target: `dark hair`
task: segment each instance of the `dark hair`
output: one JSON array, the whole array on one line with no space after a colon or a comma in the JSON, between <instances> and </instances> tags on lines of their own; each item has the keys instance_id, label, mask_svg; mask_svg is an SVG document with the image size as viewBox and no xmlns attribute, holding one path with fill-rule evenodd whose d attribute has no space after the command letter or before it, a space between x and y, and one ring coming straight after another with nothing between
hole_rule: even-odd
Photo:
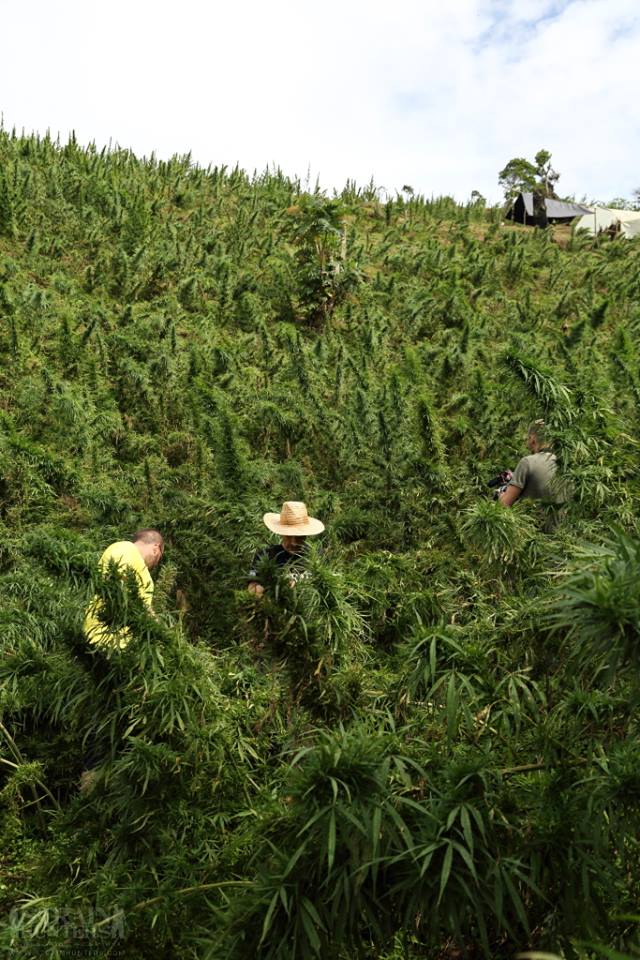
<instances>
[{"instance_id":1,"label":"dark hair","mask_svg":"<svg viewBox=\"0 0 640 960\"><path fill-rule=\"evenodd\" d=\"M164 547L164 539L162 535L158 530L151 528L144 528L137 531L136 532L133 537L133 543L140 542L151 544L158 544L162 547Z\"/></svg>"},{"instance_id":2,"label":"dark hair","mask_svg":"<svg viewBox=\"0 0 640 960\"><path fill-rule=\"evenodd\" d=\"M529 435L534 435L540 445L547 445L546 426L544 419L538 419L533 421L529 424L528 431Z\"/></svg>"}]
</instances>

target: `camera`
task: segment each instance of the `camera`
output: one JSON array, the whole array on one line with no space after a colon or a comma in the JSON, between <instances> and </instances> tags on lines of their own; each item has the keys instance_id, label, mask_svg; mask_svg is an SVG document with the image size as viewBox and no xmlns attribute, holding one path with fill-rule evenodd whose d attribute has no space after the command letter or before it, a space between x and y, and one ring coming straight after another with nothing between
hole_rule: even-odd
<instances>
[{"instance_id":1,"label":"camera","mask_svg":"<svg viewBox=\"0 0 640 960\"><path fill-rule=\"evenodd\" d=\"M512 471L507 469L502 471L488 481L487 486L494 489L493 495L493 499L497 500L500 495L506 490L509 482L512 478L513 474Z\"/></svg>"},{"instance_id":2,"label":"camera","mask_svg":"<svg viewBox=\"0 0 640 960\"><path fill-rule=\"evenodd\" d=\"M512 478L513 474L511 470L503 470L487 482L487 486L491 488L502 486L506 486Z\"/></svg>"}]
</instances>

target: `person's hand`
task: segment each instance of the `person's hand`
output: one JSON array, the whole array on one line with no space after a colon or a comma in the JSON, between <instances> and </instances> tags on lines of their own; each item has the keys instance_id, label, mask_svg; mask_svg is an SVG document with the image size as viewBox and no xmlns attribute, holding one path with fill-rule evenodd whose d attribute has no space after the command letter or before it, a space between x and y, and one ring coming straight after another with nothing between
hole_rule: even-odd
<instances>
[{"instance_id":1,"label":"person's hand","mask_svg":"<svg viewBox=\"0 0 640 960\"><path fill-rule=\"evenodd\" d=\"M264 587L259 583L254 581L254 582L249 583L247 590L251 593L258 599L262 598L264 591Z\"/></svg>"}]
</instances>

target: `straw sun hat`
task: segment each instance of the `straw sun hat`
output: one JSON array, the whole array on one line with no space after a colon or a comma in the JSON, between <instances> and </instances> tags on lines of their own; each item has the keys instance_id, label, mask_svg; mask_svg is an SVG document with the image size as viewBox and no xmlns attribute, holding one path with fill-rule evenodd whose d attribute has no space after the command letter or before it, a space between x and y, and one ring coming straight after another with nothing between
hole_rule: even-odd
<instances>
[{"instance_id":1,"label":"straw sun hat","mask_svg":"<svg viewBox=\"0 0 640 960\"><path fill-rule=\"evenodd\" d=\"M324 524L318 519L309 517L305 503L293 501L288 501L283 503L280 513L264 513L263 520L266 526L274 533L285 536L306 536L319 534L325 529Z\"/></svg>"}]
</instances>

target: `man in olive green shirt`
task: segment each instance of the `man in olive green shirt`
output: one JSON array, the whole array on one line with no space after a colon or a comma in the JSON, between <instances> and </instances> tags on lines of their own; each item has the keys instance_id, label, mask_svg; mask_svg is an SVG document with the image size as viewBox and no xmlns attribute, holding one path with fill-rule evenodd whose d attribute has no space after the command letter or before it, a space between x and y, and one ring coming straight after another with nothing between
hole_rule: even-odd
<instances>
[{"instance_id":1,"label":"man in olive green shirt","mask_svg":"<svg viewBox=\"0 0 640 960\"><path fill-rule=\"evenodd\" d=\"M527 446L531 453L520 460L504 492L500 496L498 501L509 508L520 497L538 500L553 504L565 503L567 497L556 479L557 460L545 438L545 425L543 420L536 420L530 424L527 437Z\"/></svg>"}]
</instances>

